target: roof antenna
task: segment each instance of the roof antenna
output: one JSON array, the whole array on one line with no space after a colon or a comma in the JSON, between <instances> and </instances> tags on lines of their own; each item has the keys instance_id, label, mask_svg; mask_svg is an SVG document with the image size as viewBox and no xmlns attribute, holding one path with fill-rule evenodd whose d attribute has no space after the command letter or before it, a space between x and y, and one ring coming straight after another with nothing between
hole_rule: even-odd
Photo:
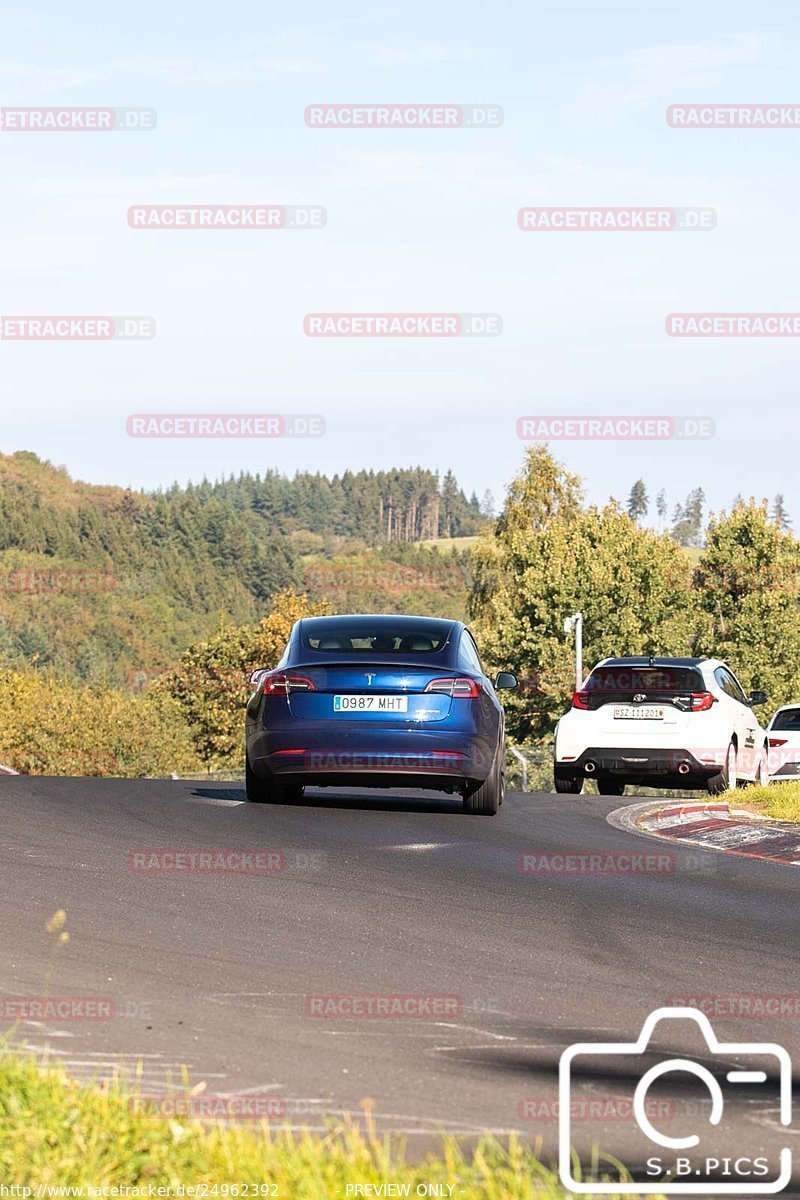
<instances>
[{"instance_id":1,"label":"roof antenna","mask_svg":"<svg viewBox=\"0 0 800 1200\"><path fill-rule=\"evenodd\" d=\"M655 667L654 666L654 657L655 656L651 655L649 656L648 665L651 668Z\"/></svg>"}]
</instances>

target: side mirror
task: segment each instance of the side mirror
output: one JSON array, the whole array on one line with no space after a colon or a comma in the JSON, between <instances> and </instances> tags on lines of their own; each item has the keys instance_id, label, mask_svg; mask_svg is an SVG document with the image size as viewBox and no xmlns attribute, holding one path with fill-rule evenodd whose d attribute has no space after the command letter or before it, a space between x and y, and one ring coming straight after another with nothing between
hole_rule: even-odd
<instances>
[{"instance_id":1,"label":"side mirror","mask_svg":"<svg viewBox=\"0 0 800 1200\"><path fill-rule=\"evenodd\" d=\"M752 691L748 699L748 704L751 706L758 706L766 703L768 698L766 691L760 690Z\"/></svg>"},{"instance_id":2,"label":"side mirror","mask_svg":"<svg viewBox=\"0 0 800 1200\"><path fill-rule=\"evenodd\" d=\"M258 686L265 675L269 673L270 668L261 668L253 671L250 676L250 682L254 687L258 687Z\"/></svg>"},{"instance_id":3,"label":"side mirror","mask_svg":"<svg viewBox=\"0 0 800 1200\"><path fill-rule=\"evenodd\" d=\"M518 684L517 678L513 673L505 671L500 671L497 675L494 684L496 689L512 690L517 688Z\"/></svg>"}]
</instances>

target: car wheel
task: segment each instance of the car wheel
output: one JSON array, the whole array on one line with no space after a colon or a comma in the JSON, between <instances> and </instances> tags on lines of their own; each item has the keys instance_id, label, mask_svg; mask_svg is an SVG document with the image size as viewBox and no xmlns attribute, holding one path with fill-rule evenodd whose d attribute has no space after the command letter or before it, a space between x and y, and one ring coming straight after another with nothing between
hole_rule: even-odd
<instances>
[{"instance_id":1,"label":"car wheel","mask_svg":"<svg viewBox=\"0 0 800 1200\"><path fill-rule=\"evenodd\" d=\"M608 777L597 779L597 786L599 795L616 796L623 796L625 792L625 783L620 781Z\"/></svg>"},{"instance_id":2,"label":"car wheel","mask_svg":"<svg viewBox=\"0 0 800 1200\"><path fill-rule=\"evenodd\" d=\"M501 802L504 785L504 773L502 769L501 752L499 746L490 771L485 781L473 786L474 790L467 791L463 800L464 812L475 815L496 815Z\"/></svg>"},{"instance_id":3,"label":"car wheel","mask_svg":"<svg viewBox=\"0 0 800 1200\"><path fill-rule=\"evenodd\" d=\"M765 787L769 785L770 781L768 754L766 746L760 751L758 764L755 781L755 785Z\"/></svg>"},{"instance_id":4,"label":"car wheel","mask_svg":"<svg viewBox=\"0 0 800 1200\"><path fill-rule=\"evenodd\" d=\"M722 770L708 779L707 784L708 792L712 795L718 795L736 788L738 775L737 766L737 753L735 743L731 741L727 751L725 764Z\"/></svg>"},{"instance_id":5,"label":"car wheel","mask_svg":"<svg viewBox=\"0 0 800 1200\"><path fill-rule=\"evenodd\" d=\"M292 803L299 802L304 793L304 785L282 785L272 781L264 781L259 779L252 770L249 761L246 757L245 770L246 798L249 803L276 803L285 802Z\"/></svg>"},{"instance_id":6,"label":"car wheel","mask_svg":"<svg viewBox=\"0 0 800 1200\"><path fill-rule=\"evenodd\" d=\"M578 794L582 791L583 782L583 778L565 778L555 775L554 780L556 793L561 794Z\"/></svg>"}]
</instances>

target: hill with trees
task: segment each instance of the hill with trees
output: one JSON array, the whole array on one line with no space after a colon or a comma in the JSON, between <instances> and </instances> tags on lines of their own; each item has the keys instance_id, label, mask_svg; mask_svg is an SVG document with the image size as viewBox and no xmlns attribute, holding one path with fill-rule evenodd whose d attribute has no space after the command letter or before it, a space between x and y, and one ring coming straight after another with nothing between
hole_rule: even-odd
<instances>
[{"instance_id":1,"label":"hill with trees","mask_svg":"<svg viewBox=\"0 0 800 1200\"><path fill-rule=\"evenodd\" d=\"M389 607L411 598L407 588L398 590L391 563L415 551L414 542L431 537L451 538L475 534L486 522L476 497L466 498L450 471L443 476L416 468L383 472L361 471L331 478L303 472L290 479L273 472L179 486L152 493L73 481L65 471L26 451L0 457L0 665L55 670L74 681L140 688L155 674L172 666L191 642L208 635L223 620L233 623L255 622L268 610L272 596L291 586L302 587L310 568L335 555L357 556L370 547L387 554L382 591ZM423 571L420 598L434 605L448 602L425 587ZM362 586L340 591L340 599L368 599ZM319 573L315 577L324 591L328 577Z\"/></svg>"}]
</instances>

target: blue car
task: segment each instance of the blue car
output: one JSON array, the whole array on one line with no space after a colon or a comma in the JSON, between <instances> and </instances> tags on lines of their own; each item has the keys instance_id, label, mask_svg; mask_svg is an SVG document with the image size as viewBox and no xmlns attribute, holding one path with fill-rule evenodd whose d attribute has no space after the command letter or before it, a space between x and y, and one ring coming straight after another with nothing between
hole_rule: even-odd
<instances>
[{"instance_id":1,"label":"blue car","mask_svg":"<svg viewBox=\"0 0 800 1200\"><path fill-rule=\"evenodd\" d=\"M256 671L251 678L256 688L246 707L246 797L253 802L297 801L302 797L304 786L419 787L461 794L466 812L494 815L503 799L505 770L504 715L496 690L517 687L515 675L500 671L493 683L484 673L473 637L462 622L424 617L381 615L349 615L305 618L295 623L283 656L275 669Z\"/></svg>"}]
</instances>

